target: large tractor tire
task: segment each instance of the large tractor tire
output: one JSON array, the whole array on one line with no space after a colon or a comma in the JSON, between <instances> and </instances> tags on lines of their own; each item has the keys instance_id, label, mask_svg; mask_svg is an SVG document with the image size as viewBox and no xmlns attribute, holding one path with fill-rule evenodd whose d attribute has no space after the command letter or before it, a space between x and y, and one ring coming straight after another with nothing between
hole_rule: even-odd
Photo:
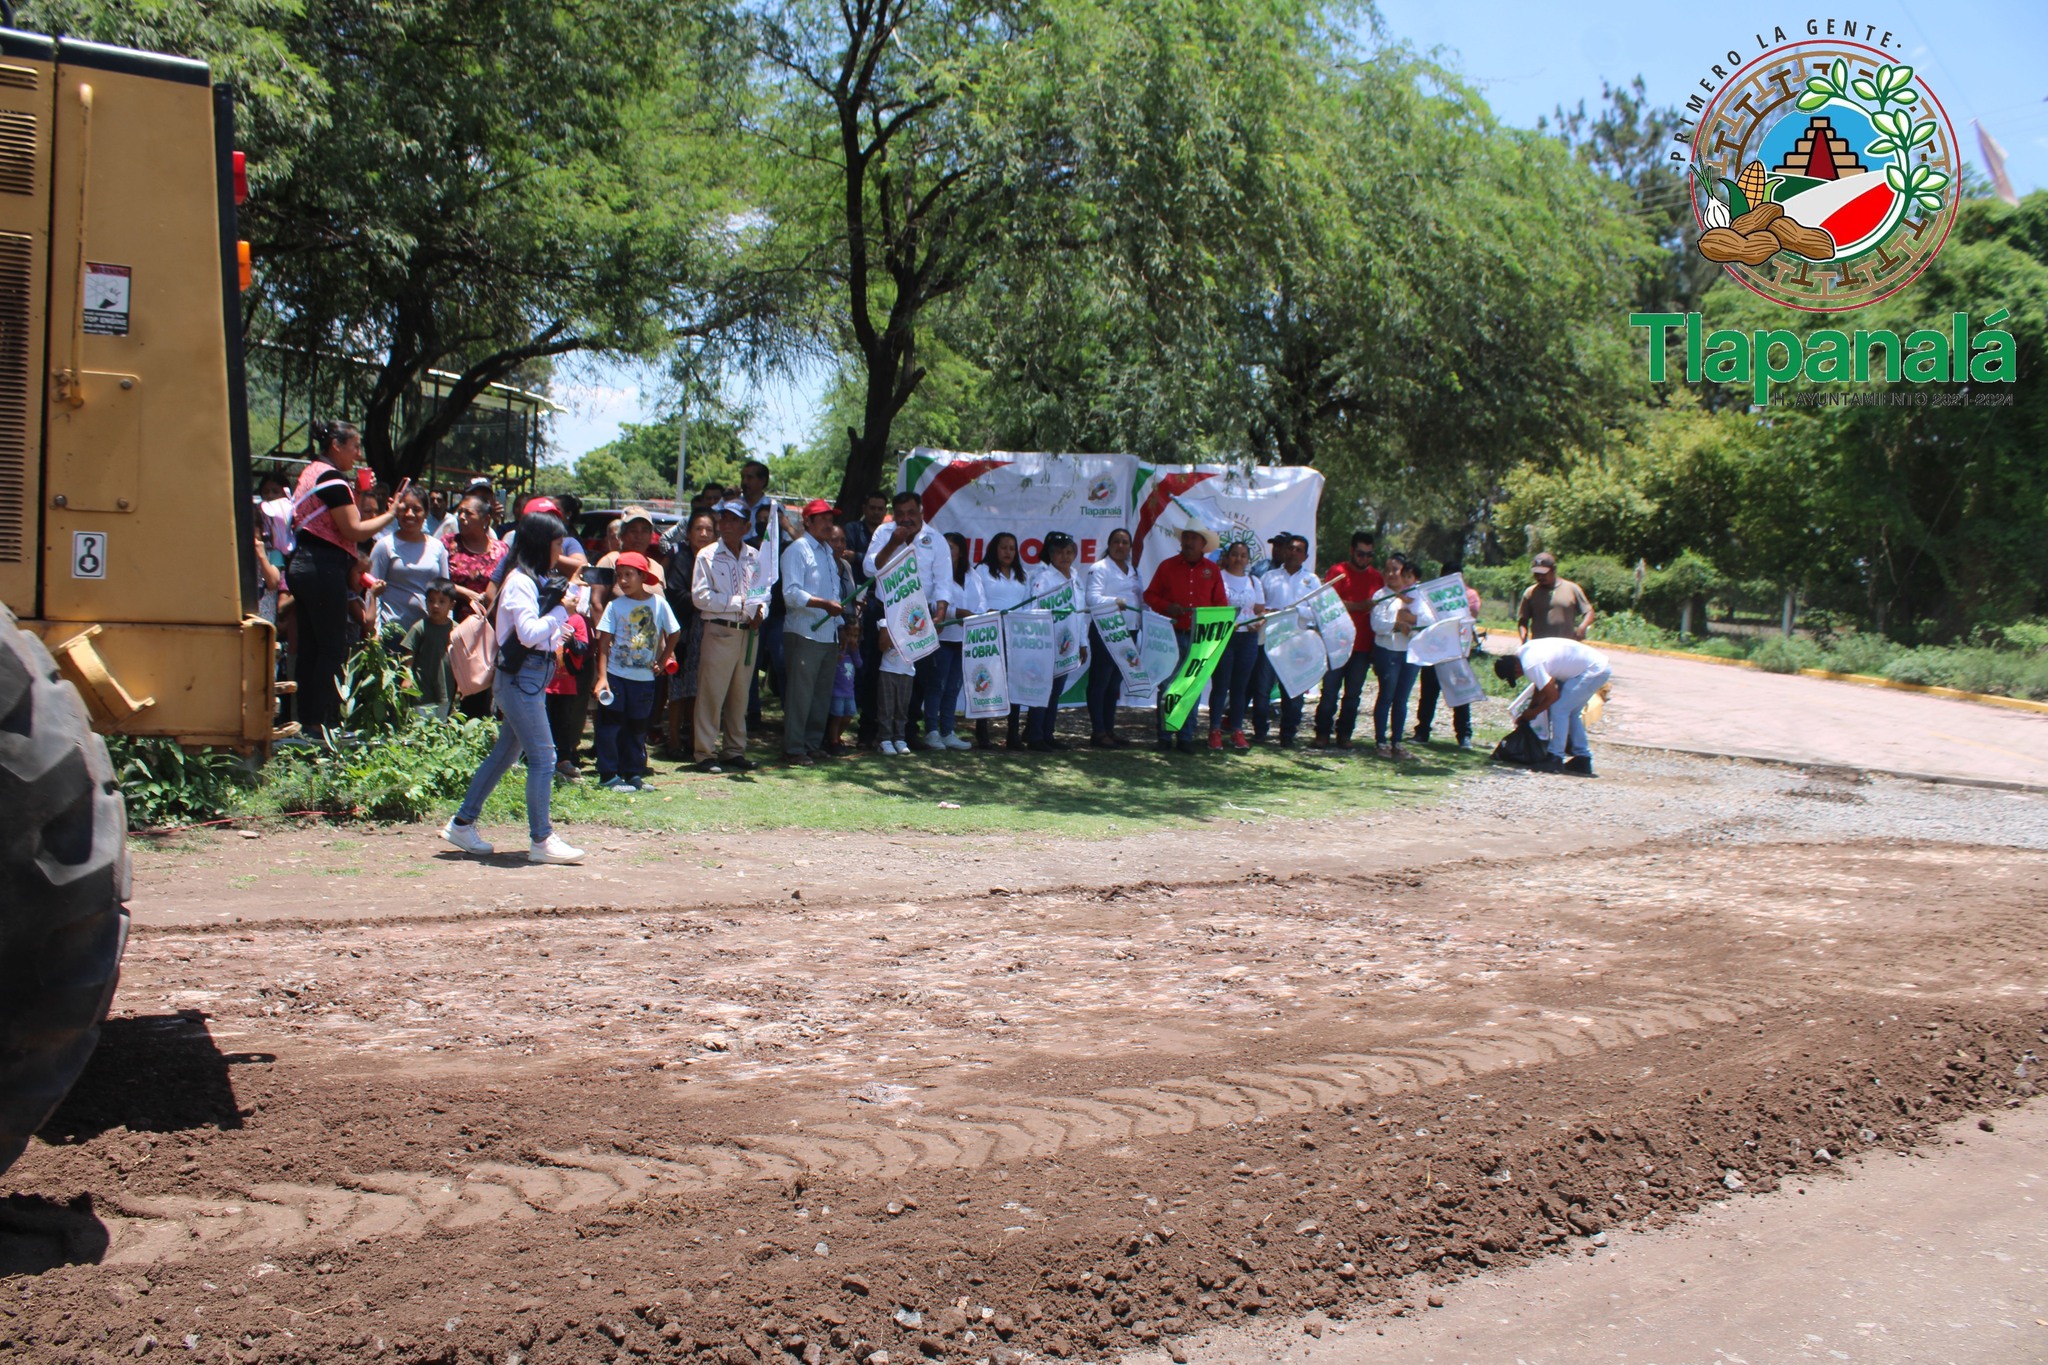
<instances>
[{"instance_id":1,"label":"large tractor tire","mask_svg":"<svg viewBox=\"0 0 2048 1365\"><path fill-rule=\"evenodd\" d=\"M90 729L86 710L40 641L19 628L12 613L0 607L0 1171L6 1170L63 1099L90 1058L116 984L127 932L130 880L124 803L103 741Z\"/></svg>"}]
</instances>

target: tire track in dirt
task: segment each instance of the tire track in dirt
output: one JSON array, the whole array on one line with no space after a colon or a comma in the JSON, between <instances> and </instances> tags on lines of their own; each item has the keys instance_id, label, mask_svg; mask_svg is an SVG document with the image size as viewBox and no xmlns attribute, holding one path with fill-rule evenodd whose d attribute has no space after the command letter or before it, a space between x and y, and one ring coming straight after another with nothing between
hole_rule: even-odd
<instances>
[{"instance_id":1,"label":"tire track in dirt","mask_svg":"<svg viewBox=\"0 0 2048 1365\"><path fill-rule=\"evenodd\" d=\"M919 1172L1038 1161L1074 1149L1257 1122L1371 1101L1488 1074L1632 1046L1639 1041L1721 1026L1798 1001L1707 986L1686 992L1651 991L1573 1009L1520 1008L1510 1018L1368 1051L1324 1054L1311 1060L1098 1091L1089 1096L1032 1098L959 1107L949 1115L907 1114L890 1121L816 1123L798 1132L739 1136L731 1141L643 1153L538 1150L519 1163L486 1162L457 1175L391 1171L324 1185L273 1183L249 1185L237 1199L115 1197L102 1209L110 1240L104 1264L145 1265L223 1251L262 1254L313 1245L337 1245L630 1205L655 1196L700 1195L730 1183L820 1177L893 1182Z\"/></svg>"}]
</instances>

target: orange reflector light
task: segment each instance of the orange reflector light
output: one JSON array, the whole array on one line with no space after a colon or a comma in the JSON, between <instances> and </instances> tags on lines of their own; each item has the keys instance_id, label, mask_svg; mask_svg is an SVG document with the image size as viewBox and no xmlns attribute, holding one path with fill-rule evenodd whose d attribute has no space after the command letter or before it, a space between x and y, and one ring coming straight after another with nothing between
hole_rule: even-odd
<instances>
[{"instance_id":1,"label":"orange reflector light","mask_svg":"<svg viewBox=\"0 0 2048 1365\"><path fill-rule=\"evenodd\" d=\"M236 254L238 266L239 286L242 291L248 290L253 284L253 270L251 244L246 240L239 240L236 245Z\"/></svg>"},{"instance_id":2,"label":"orange reflector light","mask_svg":"<svg viewBox=\"0 0 2048 1365\"><path fill-rule=\"evenodd\" d=\"M249 196L245 152L235 150L232 154L232 174L234 203L238 206L245 204Z\"/></svg>"}]
</instances>

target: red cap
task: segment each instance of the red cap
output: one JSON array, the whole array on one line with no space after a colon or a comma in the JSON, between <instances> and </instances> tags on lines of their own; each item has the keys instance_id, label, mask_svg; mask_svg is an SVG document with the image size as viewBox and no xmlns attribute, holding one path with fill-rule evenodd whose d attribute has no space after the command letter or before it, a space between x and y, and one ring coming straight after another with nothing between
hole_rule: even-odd
<instances>
[{"instance_id":1,"label":"red cap","mask_svg":"<svg viewBox=\"0 0 2048 1365\"><path fill-rule=\"evenodd\" d=\"M804 508L803 513L805 518L823 514L831 514L834 510L832 504L824 499L820 498L811 500Z\"/></svg>"},{"instance_id":2,"label":"red cap","mask_svg":"<svg viewBox=\"0 0 2048 1365\"><path fill-rule=\"evenodd\" d=\"M651 572L651 566L649 560L642 554L635 552L626 552L618 555L614 561L614 568L628 568L636 570L644 574Z\"/></svg>"},{"instance_id":3,"label":"red cap","mask_svg":"<svg viewBox=\"0 0 2048 1365\"><path fill-rule=\"evenodd\" d=\"M524 505L523 513L527 514L538 513L544 513L558 517L562 516L560 506L551 498L543 496L531 499Z\"/></svg>"}]
</instances>

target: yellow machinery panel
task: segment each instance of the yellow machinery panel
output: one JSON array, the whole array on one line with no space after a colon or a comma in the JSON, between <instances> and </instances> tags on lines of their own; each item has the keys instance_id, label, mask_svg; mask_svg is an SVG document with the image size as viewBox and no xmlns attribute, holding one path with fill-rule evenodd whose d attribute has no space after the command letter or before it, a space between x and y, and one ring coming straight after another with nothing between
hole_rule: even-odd
<instances>
[{"instance_id":1,"label":"yellow machinery panel","mask_svg":"<svg viewBox=\"0 0 2048 1365\"><path fill-rule=\"evenodd\" d=\"M42 637L68 678L77 685L93 716L94 728L104 734L169 735L188 745L216 745L241 749L266 748L272 740L270 678L275 642L273 627L259 618L247 618L235 628L117 623L86 625L45 620L22 622Z\"/></svg>"},{"instance_id":2,"label":"yellow machinery panel","mask_svg":"<svg viewBox=\"0 0 2048 1365\"><path fill-rule=\"evenodd\" d=\"M61 50L55 81L56 150L52 181L47 457L43 493L43 617L52 621L212 624L239 628L243 613L234 504L235 470L228 420L229 392L221 282L213 96L203 65L163 61L149 75L71 60L68 42ZM189 70L195 80L167 79L160 73Z\"/></svg>"},{"instance_id":3,"label":"yellow machinery panel","mask_svg":"<svg viewBox=\"0 0 2048 1365\"><path fill-rule=\"evenodd\" d=\"M54 62L34 59L34 45L10 46L0 57L0 598L22 615L36 614L39 548L40 459L43 431L50 160Z\"/></svg>"}]
</instances>

